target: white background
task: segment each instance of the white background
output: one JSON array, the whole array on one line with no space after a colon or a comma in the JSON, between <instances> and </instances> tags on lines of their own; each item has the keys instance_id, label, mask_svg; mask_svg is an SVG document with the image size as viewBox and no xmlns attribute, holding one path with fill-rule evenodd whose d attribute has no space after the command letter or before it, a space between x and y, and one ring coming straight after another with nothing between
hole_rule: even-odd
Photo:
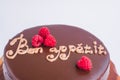
<instances>
[{"instance_id":1,"label":"white background","mask_svg":"<svg viewBox=\"0 0 120 80\"><path fill-rule=\"evenodd\" d=\"M90 32L96 36L104 43L108 50L110 54L111 60L114 62L117 69L117 71L120 75L120 0L0 0L0 56L2 56L4 51L4 48L9 39L16 35L18 33L27 28L32 27L39 25L48 24L66 24L71 25L78 26Z\"/></svg>"}]
</instances>

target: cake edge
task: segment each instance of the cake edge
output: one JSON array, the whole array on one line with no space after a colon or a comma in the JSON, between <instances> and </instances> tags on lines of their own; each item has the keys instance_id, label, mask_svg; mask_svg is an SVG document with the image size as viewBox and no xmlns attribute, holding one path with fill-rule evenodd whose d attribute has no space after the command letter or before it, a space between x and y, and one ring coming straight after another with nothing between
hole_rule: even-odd
<instances>
[{"instance_id":1,"label":"cake edge","mask_svg":"<svg viewBox=\"0 0 120 80\"><path fill-rule=\"evenodd\" d=\"M111 61L110 62L110 70L109 74L110 72L108 79L109 80L120 80L120 77L117 73L114 63ZM0 61L0 80L5 80L4 78L3 71L3 67L2 69L3 65L3 61L1 56Z\"/></svg>"}]
</instances>

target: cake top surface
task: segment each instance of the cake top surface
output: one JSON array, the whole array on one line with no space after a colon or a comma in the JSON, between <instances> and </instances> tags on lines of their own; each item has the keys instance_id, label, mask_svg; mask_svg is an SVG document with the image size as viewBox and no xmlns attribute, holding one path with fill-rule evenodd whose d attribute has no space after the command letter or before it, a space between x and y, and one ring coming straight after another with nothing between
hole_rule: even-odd
<instances>
[{"instance_id":1,"label":"cake top surface","mask_svg":"<svg viewBox=\"0 0 120 80\"><path fill-rule=\"evenodd\" d=\"M103 44L100 40L90 33L82 29L76 27L65 25L45 25L43 26L39 26L32 28L27 29L21 32L11 39L6 46L4 53L4 58L5 64L7 68L12 74L13 78L16 78L22 80L76 80L80 79L83 80L87 80L89 76L90 80L95 79L101 78L99 77L102 76L108 67L109 61L109 54L107 50ZM38 46L39 43L35 44L37 43L32 42L32 40L35 35L39 35L40 28L44 27L44 26L48 28L50 32L50 34L53 37L50 36L46 41L46 38L44 37L40 38L41 37L35 37L35 41L36 39L38 40L39 39L39 42L42 42L40 46ZM92 65L88 71L82 70L77 67L76 68L77 62L84 56L86 56L90 61L89 66L90 64ZM49 42L49 41L52 37L52 41L53 42ZM47 33L48 35L49 33L49 32ZM87 69L89 68L88 66Z\"/></svg>"}]
</instances>

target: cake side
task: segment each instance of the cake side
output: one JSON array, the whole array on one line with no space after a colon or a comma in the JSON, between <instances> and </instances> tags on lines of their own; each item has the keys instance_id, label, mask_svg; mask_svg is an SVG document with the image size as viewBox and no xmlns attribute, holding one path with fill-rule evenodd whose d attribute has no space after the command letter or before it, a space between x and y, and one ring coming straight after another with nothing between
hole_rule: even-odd
<instances>
[{"instance_id":1,"label":"cake side","mask_svg":"<svg viewBox=\"0 0 120 80\"><path fill-rule=\"evenodd\" d=\"M39 52L38 53L31 53L28 51L32 48L34 52L34 48L31 44L31 40L34 35L37 34L38 34L39 29L43 26L40 26L24 30L24 31L18 34L13 38L10 40L6 46L4 56L4 64L6 68L6 72L10 74L8 74L13 80L17 79L22 80L46 80L86 80L95 80L103 78L105 80L106 80L106 77L103 77L104 74L109 73L107 72L109 65L110 61L109 54L107 50L101 41L93 35L86 31L82 29L75 27L64 25L46 25L44 26L48 27L52 35L56 38L57 42L56 46L53 48L57 50L62 52L57 53L48 51L52 48L44 46L40 47L39 48ZM92 71L85 71L81 70L76 67L76 63L82 56L86 56L90 58L93 65L93 68L90 70ZM21 39L26 41L28 42L23 46L25 47L21 49L23 50L21 51L26 50L26 46L25 45L26 45L30 48L23 54L22 52L21 54L15 53L18 49L19 44ZM83 53L82 52L80 53L76 51L70 51L70 45L75 46L76 50L77 50L78 46L79 48L81 43L82 44L81 47L82 47L84 52ZM14 40L16 38L21 38L16 41L15 42L13 46L10 46L10 42ZM7 51L12 50L14 54L6 56L7 52ZM60 51L61 46L67 49L66 50L64 53L61 49ZM86 49L86 46L88 46L92 48L89 50L93 51L93 53ZM102 49L103 52L100 52L101 47L105 49ZM42 49L43 51L44 52L40 52ZM52 57L49 56L53 55L52 56ZM25 42L21 43L22 44ZM84 51L89 51L87 52ZM79 43L79 47L78 45Z\"/></svg>"}]
</instances>

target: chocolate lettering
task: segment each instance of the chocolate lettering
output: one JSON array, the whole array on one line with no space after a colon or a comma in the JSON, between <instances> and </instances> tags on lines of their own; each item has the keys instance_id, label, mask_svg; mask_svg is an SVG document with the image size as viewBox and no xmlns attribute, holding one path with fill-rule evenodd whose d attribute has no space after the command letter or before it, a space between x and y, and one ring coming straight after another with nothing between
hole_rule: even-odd
<instances>
[{"instance_id":1,"label":"chocolate lettering","mask_svg":"<svg viewBox=\"0 0 120 80\"><path fill-rule=\"evenodd\" d=\"M30 54L38 53L38 52L42 53L43 51L44 50L40 47L41 48L29 48L27 44L27 40L24 38L22 37L25 35L21 34L20 37L14 39L10 42L10 46L16 45L15 44L18 40L19 42L19 43L17 48L15 52L11 51L13 50L8 50L6 53L6 57L9 59L14 59L19 53L19 55L23 55L27 53Z\"/></svg>"},{"instance_id":2,"label":"chocolate lettering","mask_svg":"<svg viewBox=\"0 0 120 80\"><path fill-rule=\"evenodd\" d=\"M79 53L84 53L84 49L82 45L82 43L78 44L77 45L76 52Z\"/></svg>"},{"instance_id":3,"label":"chocolate lettering","mask_svg":"<svg viewBox=\"0 0 120 80\"><path fill-rule=\"evenodd\" d=\"M99 45L98 50L99 50L98 54L104 54L104 55L108 52L104 51L104 47L101 45Z\"/></svg>"},{"instance_id":4,"label":"chocolate lettering","mask_svg":"<svg viewBox=\"0 0 120 80\"><path fill-rule=\"evenodd\" d=\"M49 53L51 53L47 55L46 58L49 62L53 62L57 60L59 57L59 59L64 61L66 60L70 57L71 53L82 54L92 54L96 55L97 54L102 55L106 55L107 53L103 45L99 44L98 45L96 41L93 41L93 46L88 45L90 44L86 44L82 45L84 44L82 43L76 45L60 46L58 48L56 47L49 48ZM17 55L32 54L30 55L34 54L43 53L43 49L42 47L34 48L30 48L27 43L28 43L26 39L25 39L23 34L22 33L19 37L15 38L10 42L10 46L13 47L11 46L17 45L17 47L15 51L11 50L6 51L6 57L9 59L14 59Z\"/></svg>"},{"instance_id":5,"label":"chocolate lettering","mask_svg":"<svg viewBox=\"0 0 120 80\"><path fill-rule=\"evenodd\" d=\"M94 52L96 55L98 51L97 48L97 42L95 41L93 41L94 47Z\"/></svg>"},{"instance_id":6,"label":"chocolate lettering","mask_svg":"<svg viewBox=\"0 0 120 80\"><path fill-rule=\"evenodd\" d=\"M90 46L88 45L87 45L83 48L85 49L84 53L86 54L90 53L88 54L93 54L93 51L92 51Z\"/></svg>"},{"instance_id":7,"label":"chocolate lettering","mask_svg":"<svg viewBox=\"0 0 120 80\"><path fill-rule=\"evenodd\" d=\"M56 56L52 54L46 56L46 59L51 62L55 62L54 61L58 59L56 58L58 58L60 54L60 50L57 50L57 48L53 47L54 48L50 48L49 51L52 52L56 53L57 55Z\"/></svg>"},{"instance_id":8,"label":"chocolate lettering","mask_svg":"<svg viewBox=\"0 0 120 80\"><path fill-rule=\"evenodd\" d=\"M60 56L58 57L62 60L67 60L69 58L70 54L70 52L67 54L66 55L67 47L65 46L61 46L60 50L61 52Z\"/></svg>"},{"instance_id":9,"label":"chocolate lettering","mask_svg":"<svg viewBox=\"0 0 120 80\"><path fill-rule=\"evenodd\" d=\"M82 43L78 44L76 45L78 46L72 45L68 45L68 47L66 46L59 46L59 49L55 48L57 47L51 48L50 47L50 52L53 53L57 53L56 58L55 55L51 54L47 56L47 60L51 62L53 62L57 60L59 58L64 61L65 60L67 60L70 56L71 53L76 53L80 54L78 53L83 54L97 54L98 52L99 55L106 54L106 51L105 51L103 46L101 45L97 46L97 42L95 41L93 42L94 46L93 47L88 45L87 43L84 47ZM67 53L68 51L68 55Z\"/></svg>"}]
</instances>

